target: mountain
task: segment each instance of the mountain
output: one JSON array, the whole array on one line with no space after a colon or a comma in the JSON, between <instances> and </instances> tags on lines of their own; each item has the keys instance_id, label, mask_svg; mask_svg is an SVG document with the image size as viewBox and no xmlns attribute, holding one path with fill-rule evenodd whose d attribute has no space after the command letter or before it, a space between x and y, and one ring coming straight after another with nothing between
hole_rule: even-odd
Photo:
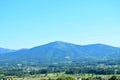
<instances>
[{"instance_id":1,"label":"mountain","mask_svg":"<svg viewBox=\"0 0 120 80\"><path fill-rule=\"evenodd\" d=\"M9 49L1 48L0 49L0 54L8 53L11 52L15 52L16 50Z\"/></svg>"},{"instance_id":2,"label":"mountain","mask_svg":"<svg viewBox=\"0 0 120 80\"><path fill-rule=\"evenodd\" d=\"M78 61L80 62L84 61L101 60L118 60L120 56L120 48L116 47L114 47L102 44L98 44L84 45L78 45L65 42L58 41L54 41L56 42L53 42L43 45L31 48L32 49L27 49L19 50L15 52L10 52L6 54L0 54L0 62L11 62L13 61L17 63L33 62L40 63L52 63L59 62L72 61L70 62L74 61Z\"/></svg>"}]
</instances>

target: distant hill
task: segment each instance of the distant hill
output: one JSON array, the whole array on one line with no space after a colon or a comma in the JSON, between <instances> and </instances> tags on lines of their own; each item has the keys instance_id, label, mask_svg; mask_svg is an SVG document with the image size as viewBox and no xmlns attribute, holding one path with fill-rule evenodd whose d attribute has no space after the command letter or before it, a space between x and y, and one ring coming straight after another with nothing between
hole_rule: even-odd
<instances>
[{"instance_id":1,"label":"distant hill","mask_svg":"<svg viewBox=\"0 0 120 80\"><path fill-rule=\"evenodd\" d=\"M17 50L8 49L4 48L0 48L0 54L8 53L11 52L15 52Z\"/></svg>"},{"instance_id":2,"label":"distant hill","mask_svg":"<svg viewBox=\"0 0 120 80\"><path fill-rule=\"evenodd\" d=\"M17 63L29 62L44 63L53 63L57 62L74 61L84 61L101 60L119 60L120 54L120 48L116 47L114 47L102 44L98 44L84 45L79 45L68 43L66 42L57 41L53 42L43 45L31 48L32 49L27 49L19 50L15 52L10 52L6 54L0 54L0 62L9 62L7 63L14 61Z\"/></svg>"}]
</instances>

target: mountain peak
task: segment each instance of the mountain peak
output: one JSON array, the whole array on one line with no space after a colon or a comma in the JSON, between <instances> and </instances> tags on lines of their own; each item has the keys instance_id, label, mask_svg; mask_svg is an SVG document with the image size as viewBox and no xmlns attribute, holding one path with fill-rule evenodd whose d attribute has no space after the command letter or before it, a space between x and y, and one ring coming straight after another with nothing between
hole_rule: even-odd
<instances>
[{"instance_id":1,"label":"mountain peak","mask_svg":"<svg viewBox=\"0 0 120 80\"><path fill-rule=\"evenodd\" d=\"M62 41L55 41L50 43L49 43L44 46L46 46L58 48L62 48L60 49L64 48L73 47L76 45L74 44Z\"/></svg>"},{"instance_id":2,"label":"mountain peak","mask_svg":"<svg viewBox=\"0 0 120 80\"><path fill-rule=\"evenodd\" d=\"M47 44L57 47L64 47L68 44L66 42L60 41L55 41Z\"/></svg>"},{"instance_id":3,"label":"mountain peak","mask_svg":"<svg viewBox=\"0 0 120 80\"><path fill-rule=\"evenodd\" d=\"M65 44L67 42L59 41L55 41L50 43L54 44Z\"/></svg>"}]
</instances>

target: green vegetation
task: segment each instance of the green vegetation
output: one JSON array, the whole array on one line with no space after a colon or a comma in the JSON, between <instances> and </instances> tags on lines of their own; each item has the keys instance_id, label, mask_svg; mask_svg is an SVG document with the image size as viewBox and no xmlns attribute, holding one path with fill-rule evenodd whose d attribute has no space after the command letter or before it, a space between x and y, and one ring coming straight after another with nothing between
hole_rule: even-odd
<instances>
[{"instance_id":1,"label":"green vegetation","mask_svg":"<svg viewBox=\"0 0 120 80\"><path fill-rule=\"evenodd\" d=\"M0 75L1 73L0 79L7 80L5 79L16 80L22 79L23 80L27 78L27 79L31 79L34 78L34 80L42 80L46 79L51 80L73 80L79 78L83 80L102 80L106 79L111 80L120 80L120 66L118 65L104 65L101 63L92 64L86 63L88 64L83 63L85 64L73 63L61 63L57 64L48 64L32 65L25 65L21 64L13 65L1 66L0 69Z\"/></svg>"}]
</instances>

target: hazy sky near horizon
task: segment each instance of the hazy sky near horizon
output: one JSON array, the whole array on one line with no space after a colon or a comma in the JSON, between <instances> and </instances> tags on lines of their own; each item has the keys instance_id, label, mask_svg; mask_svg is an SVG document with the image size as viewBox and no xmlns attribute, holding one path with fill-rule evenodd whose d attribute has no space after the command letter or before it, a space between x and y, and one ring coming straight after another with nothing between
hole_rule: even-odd
<instances>
[{"instance_id":1,"label":"hazy sky near horizon","mask_svg":"<svg viewBox=\"0 0 120 80\"><path fill-rule=\"evenodd\" d=\"M83 45L87 44L100 43L116 46L120 47L120 0L0 0L0 47L7 48L15 49L24 48L28 48L36 46L55 41L63 41Z\"/></svg>"}]
</instances>

